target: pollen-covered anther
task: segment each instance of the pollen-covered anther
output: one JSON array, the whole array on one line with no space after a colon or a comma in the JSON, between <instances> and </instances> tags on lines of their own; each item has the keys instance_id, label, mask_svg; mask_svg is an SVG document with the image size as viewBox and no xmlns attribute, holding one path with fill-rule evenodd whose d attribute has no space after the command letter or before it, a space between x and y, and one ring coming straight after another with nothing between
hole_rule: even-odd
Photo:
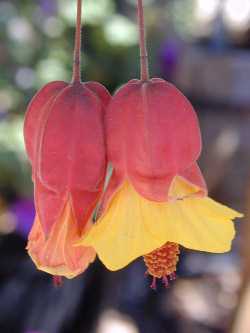
<instances>
[{"instance_id":1,"label":"pollen-covered anther","mask_svg":"<svg viewBox=\"0 0 250 333\"><path fill-rule=\"evenodd\" d=\"M144 256L144 261L146 265L147 269L147 273L153 277L153 282L151 286L152 289L156 289L156 278L162 279L163 284L167 287L169 280L173 280L177 277L175 273L177 264L179 259L179 254L180 252L178 243L167 242L165 245L160 248L155 250L148 254Z\"/></svg>"}]
</instances>

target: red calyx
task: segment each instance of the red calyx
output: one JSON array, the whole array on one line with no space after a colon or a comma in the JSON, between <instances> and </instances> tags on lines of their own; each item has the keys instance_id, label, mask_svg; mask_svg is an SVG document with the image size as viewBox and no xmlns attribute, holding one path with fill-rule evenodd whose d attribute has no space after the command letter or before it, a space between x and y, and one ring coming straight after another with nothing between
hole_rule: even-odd
<instances>
[{"instance_id":1,"label":"red calyx","mask_svg":"<svg viewBox=\"0 0 250 333\"><path fill-rule=\"evenodd\" d=\"M110 96L106 89L98 83L94 82L83 83L77 82L70 84L61 81L57 81L48 84L38 92L29 105L24 124L24 135L27 152L32 165L33 175L35 186L35 198L36 208L45 232L48 233L64 207L67 200L71 200L72 208L78 222L80 232L90 217L102 190L106 169L106 158L103 120L104 116L104 109L109 101Z\"/></svg>"},{"instance_id":2,"label":"red calyx","mask_svg":"<svg viewBox=\"0 0 250 333\"><path fill-rule=\"evenodd\" d=\"M146 81L132 80L120 88L113 98L108 107L106 117L106 124L108 157L115 169L102 204L106 206L112 195L119 187L125 179L129 181L141 195L150 200L161 202L169 199L169 188L175 176L180 176L199 187L205 194L206 184L196 163L201 151L201 137L198 120L192 106L185 96L173 85L161 79L156 78Z\"/></svg>"}]
</instances>

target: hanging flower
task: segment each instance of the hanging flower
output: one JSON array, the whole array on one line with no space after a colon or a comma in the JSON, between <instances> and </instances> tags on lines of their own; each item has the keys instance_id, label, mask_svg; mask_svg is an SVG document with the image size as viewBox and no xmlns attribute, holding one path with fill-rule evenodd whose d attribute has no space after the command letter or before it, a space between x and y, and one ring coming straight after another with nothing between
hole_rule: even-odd
<instances>
[{"instance_id":1,"label":"hanging flower","mask_svg":"<svg viewBox=\"0 0 250 333\"><path fill-rule=\"evenodd\" d=\"M73 80L70 84L60 81L53 82L48 84L38 92L29 105L24 124L24 135L27 153L31 162L35 196L36 218L28 240L27 250L38 268L52 274L72 278L86 269L89 263L95 259L95 252L93 248L85 247L78 249L73 245L86 230L98 200L103 189L104 180L106 171L106 156L103 123L104 112L110 96L106 89L98 83L94 82L81 83L80 79L81 19L81 1L78 0L77 23L75 47Z\"/></svg>"},{"instance_id":2,"label":"hanging flower","mask_svg":"<svg viewBox=\"0 0 250 333\"><path fill-rule=\"evenodd\" d=\"M148 79L147 55L144 40L144 30L140 28L141 36L141 80L133 80L121 87L114 97L109 105L106 116L106 127L108 158L113 166L113 174L103 197L98 221L82 239L81 244L94 247L105 266L111 270L121 269L139 256L143 256L147 269L147 273L153 276L152 288L156 288L156 278L162 278L166 286L169 278L174 279L179 252L179 245L195 250L219 253L229 251L235 233L232 220L243 215L214 201L207 196L207 187L197 164L197 160L201 151L201 136L197 117L190 103L180 91L171 84L161 79ZM140 26L143 26L142 4L139 0L139 16Z\"/></svg>"}]
</instances>

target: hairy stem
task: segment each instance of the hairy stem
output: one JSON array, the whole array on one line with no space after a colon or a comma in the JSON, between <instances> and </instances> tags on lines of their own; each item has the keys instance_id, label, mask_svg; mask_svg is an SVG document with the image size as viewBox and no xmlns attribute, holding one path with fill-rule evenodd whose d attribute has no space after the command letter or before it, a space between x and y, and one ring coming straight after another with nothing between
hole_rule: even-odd
<instances>
[{"instance_id":1,"label":"hairy stem","mask_svg":"<svg viewBox=\"0 0 250 333\"><path fill-rule=\"evenodd\" d=\"M76 22L75 41L74 51L73 66L73 76L72 81L75 82L80 82L81 80L81 32L82 18L81 20L82 12L82 0L77 0L77 15Z\"/></svg>"},{"instance_id":2,"label":"hairy stem","mask_svg":"<svg viewBox=\"0 0 250 333\"><path fill-rule=\"evenodd\" d=\"M146 42L146 37L145 28L144 17L143 0L138 0L138 21L139 31L140 51L140 58L141 76L141 80L146 82L149 78L148 60L148 56Z\"/></svg>"}]
</instances>

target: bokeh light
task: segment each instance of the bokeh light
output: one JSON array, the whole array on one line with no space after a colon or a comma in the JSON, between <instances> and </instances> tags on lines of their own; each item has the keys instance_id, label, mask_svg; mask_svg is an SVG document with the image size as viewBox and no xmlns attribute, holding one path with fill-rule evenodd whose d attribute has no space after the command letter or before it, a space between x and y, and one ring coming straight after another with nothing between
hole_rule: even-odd
<instances>
[{"instance_id":1,"label":"bokeh light","mask_svg":"<svg viewBox=\"0 0 250 333\"><path fill-rule=\"evenodd\" d=\"M250 4L248 0L225 0L224 7L224 18L226 23L231 29L240 30L246 29L249 26L250 22Z\"/></svg>"},{"instance_id":2,"label":"bokeh light","mask_svg":"<svg viewBox=\"0 0 250 333\"><path fill-rule=\"evenodd\" d=\"M195 12L195 16L197 20L203 22L203 23L214 20L218 12L220 4L220 0L210 0L209 2L202 0L196 0Z\"/></svg>"},{"instance_id":3,"label":"bokeh light","mask_svg":"<svg viewBox=\"0 0 250 333\"><path fill-rule=\"evenodd\" d=\"M116 311L108 310L107 311L103 313L102 317L100 318L99 325L97 329L97 333L139 333L139 332L132 320L127 316L120 314Z\"/></svg>"},{"instance_id":4,"label":"bokeh light","mask_svg":"<svg viewBox=\"0 0 250 333\"><path fill-rule=\"evenodd\" d=\"M131 21L123 16L121 15L113 15L106 23L104 26L104 33L107 40L110 44L114 45L129 46L137 44L138 36L136 24Z\"/></svg>"}]
</instances>

